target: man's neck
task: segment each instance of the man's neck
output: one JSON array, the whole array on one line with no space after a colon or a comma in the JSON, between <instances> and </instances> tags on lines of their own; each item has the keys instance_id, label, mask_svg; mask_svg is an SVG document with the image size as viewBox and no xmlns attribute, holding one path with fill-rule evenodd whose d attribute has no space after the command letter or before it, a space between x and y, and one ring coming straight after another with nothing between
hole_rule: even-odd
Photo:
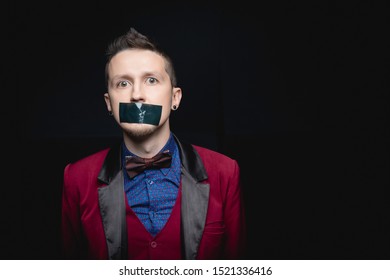
<instances>
[{"instance_id":1,"label":"man's neck","mask_svg":"<svg viewBox=\"0 0 390 280\"><path fill-rule=\"evenodd\" d=\"M134 154L140 157L146 158L150 158L154 156L165 146L169 139L170 135L169 129L167 132L161 133L155 133L141 141L136 141L128 136L129 135L124 134L124 142L128 150Z\"/></svg>"}]
</instances>

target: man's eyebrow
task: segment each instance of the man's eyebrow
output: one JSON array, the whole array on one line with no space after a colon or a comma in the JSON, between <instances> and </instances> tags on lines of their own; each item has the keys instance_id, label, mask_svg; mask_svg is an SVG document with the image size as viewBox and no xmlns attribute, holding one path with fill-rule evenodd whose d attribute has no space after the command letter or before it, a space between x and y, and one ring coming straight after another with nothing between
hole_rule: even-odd
<instances>
[{"instance_id":1,"label":"man's eyebrow","mask_svg":"<svg viewBox=\"0 0 390 280\"><path fill-rule=\"evenodd\" d=\"M163 75L156 71L149 71L141 74L142 77L154 76L158 76L159 78L164 79L164 77ZM132 79L134 77L131 75L126 73L124 74L116 75L112 77L112 80L117 79L124 78L128 79Z\"/></svg>"},{"instance_id":2,"label":"man's eyebrow","mask_svg":"<svg viewBox=\"0 0 390 280\"><path fill-rule=\"evenodd\" d=\"M123 78L130 79L132 78L132 76L128 74L119 74L121 75L116 75L112 77L112 80L117 79Z\"/></svg>"},{"instance_id":3,"label":"man's eyebrow","mask_svg":"<svg viewBox=\"0 0 390 280\"><path fill-rule=\"evenodd\" d=\"M164 79L164 77L160 72L154 71L147 71L149 72L144 72L142 76L145 77L152 76L156 76L160 78L160 79Z\"/></svg>"}]
</instances>

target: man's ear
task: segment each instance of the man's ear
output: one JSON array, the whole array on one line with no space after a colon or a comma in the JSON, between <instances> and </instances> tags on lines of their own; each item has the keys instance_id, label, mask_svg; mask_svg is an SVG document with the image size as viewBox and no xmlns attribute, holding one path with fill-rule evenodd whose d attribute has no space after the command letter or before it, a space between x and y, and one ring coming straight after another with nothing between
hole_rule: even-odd
<instances>
[{"instance_id":1,"label":"man's ear","mask_svg":"<svg viewBox=\"0 0 390 280\"><path fill-rule=\"evenodd\" d=\"M174 87L173 90L172 104L175 105L177 106L175 107L179 107L181 100L182 96L182 92L181 88L177 87Z\"/></svg>"},{"instance_id":2,"label":"man's ear","mask_svg":"<svg viewBox=\"0 0 390 280\"><path fill-rule=\"evenodd\" d=\"M110 98L108 93L106 93L104 94L104 98L107 108L107 110L110 112L112 112L111 103Z\"/></svg>"}]
</instances>

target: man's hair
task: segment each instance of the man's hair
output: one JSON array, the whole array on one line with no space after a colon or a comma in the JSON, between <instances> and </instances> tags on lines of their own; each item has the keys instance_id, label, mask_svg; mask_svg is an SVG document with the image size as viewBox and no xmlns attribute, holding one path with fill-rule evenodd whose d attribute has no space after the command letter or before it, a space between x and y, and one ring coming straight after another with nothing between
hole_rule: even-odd
<instances>
[{"instance_id":1,"label":"man's hair","mask_svg":"<svg viewBox=\"0 0 390 280\"><path fill-rule=\"evenodd\" d=\"M111 60L116 54L124 50L133 49L145 50L149 50L154 52L160 55L164 58L165 62L165 69L169 76L172 86L175 87L177 86L177 82L175 73L173 63L170 57L153 42L146 36L140 33L133 28L131 28L128 32L122 35L109 44L106 53L106 58L105 75L106 85L108 89L109 80L108 67Z\"/></svg>"}]
</instances>

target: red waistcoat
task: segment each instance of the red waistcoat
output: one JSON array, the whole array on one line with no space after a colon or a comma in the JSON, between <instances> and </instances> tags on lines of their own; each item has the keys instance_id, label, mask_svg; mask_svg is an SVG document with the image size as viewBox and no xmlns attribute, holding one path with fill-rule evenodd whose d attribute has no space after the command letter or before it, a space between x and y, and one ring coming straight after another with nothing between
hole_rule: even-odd
<instances>
[{"instance_id":1,"label":"red waistcoat","mask_svg":"<svg viewBox=\"0 0 390 280\"><path fill-rule=\"evenodd\" d=\"M180 221L181 192L179 189L178 196L170 216L162 230L154 237L149 233L126 201L126 217L127 225L128 247L128 259L150 260L169 259L173 260L176 259L181 259Z\"/></svg>"}]
</instances>

